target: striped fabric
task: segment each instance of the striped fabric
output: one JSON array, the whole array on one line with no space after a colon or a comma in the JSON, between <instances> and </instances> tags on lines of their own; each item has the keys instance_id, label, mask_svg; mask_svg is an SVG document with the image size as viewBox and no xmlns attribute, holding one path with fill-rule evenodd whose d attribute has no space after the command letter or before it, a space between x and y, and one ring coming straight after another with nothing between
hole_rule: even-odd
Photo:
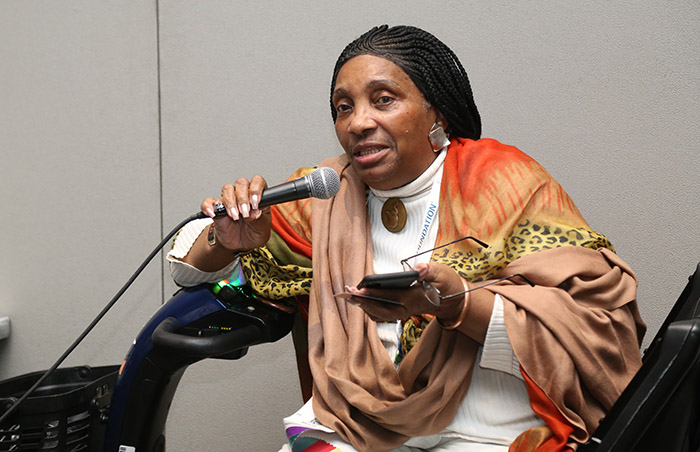
<instances>
[{"instance_id":1,"label":"striped fabric","mask_svg":"<svg viewBox=\"0 0 700 452\"><path fill-rule=\"evenodd\" d=\"M301 434L312 429L304 427L291 426L286 429L286 433L292 452L334 452L332 451L342 452L338 448L320 439L309 437L300 437Z\"/></svg>"}]
</instances>

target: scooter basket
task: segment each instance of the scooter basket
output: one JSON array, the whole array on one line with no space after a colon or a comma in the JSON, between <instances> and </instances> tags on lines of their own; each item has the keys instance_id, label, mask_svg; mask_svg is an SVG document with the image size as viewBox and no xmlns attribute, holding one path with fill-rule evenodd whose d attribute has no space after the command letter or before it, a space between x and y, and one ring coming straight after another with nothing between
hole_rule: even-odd
<instances>
[{"instance_id":1,"label":"scooter basket","mask_svg":"<svg viewBox=\"0 0 700 452\"><path fill-rule=\"evenodd\" d=\"M69 368L58 369L37 388L0 427L0 451L101 451L103 446L106 419L111 397L118 375L119 366L88 367L81 366ZM6 412L15 401L37 382L44 372L34 372L0 382L0 415Z\"/></svg>"}]
</instances>

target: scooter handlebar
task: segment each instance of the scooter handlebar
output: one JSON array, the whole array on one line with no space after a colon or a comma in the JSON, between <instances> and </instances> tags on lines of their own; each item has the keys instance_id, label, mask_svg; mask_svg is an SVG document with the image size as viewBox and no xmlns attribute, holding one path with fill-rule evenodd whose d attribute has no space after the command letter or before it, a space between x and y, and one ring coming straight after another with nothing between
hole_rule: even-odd
<instances>
[{"instance_id":1,"label":"scooter handlebar","mask_svg":"<svg viewBox=\"0 0 700 452\"><path fill-rule=\"evenodd\" d=\"M213 336L203 337L195 337L177 333L181 326L179 321L174 317L166 317L155 329L151 337L154 346L166 348L172 351L196 358L207 358L222 355L260 343L265 340L265 334L260 327L254 324L245 325L232 331Z\"/></svg>"}]
</instances>

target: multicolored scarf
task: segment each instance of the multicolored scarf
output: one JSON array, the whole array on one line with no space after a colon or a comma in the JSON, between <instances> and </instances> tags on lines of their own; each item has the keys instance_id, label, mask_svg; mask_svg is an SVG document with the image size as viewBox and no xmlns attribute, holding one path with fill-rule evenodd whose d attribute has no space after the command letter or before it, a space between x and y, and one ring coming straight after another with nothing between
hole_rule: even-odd
<instances>
[{"instance_id":1,"label":"multicolored scarf","mask_svg":"<svg viewBox=\"0 0 700 452\"><path fill-rule=\"evenodd\" d=\"M556 411L569 429L556 428L560 442L583 441L640 365L638 346L644 329L635 308L635 276L613 252L607 238L591 230L563 189L540 165L515 148L492 140L454 140L448 150L440 195L438 244L471 234L490 245L485 250L465 240L433 254L432 261L446 263L471 283L514 273L526 274L538 287L518 286L512 280L484 289L503 296L506 324L513 348L530 383L554 403L547 409ZM420 320L422 332L397 371L377 336L375 324L359 308L332 297L347 284L355 285L365 274L372 273L371 240L365 202L365 187L344 155L322 163L339 171L342 190L331 200L306 200L273 207L274 237L269 246L243 257L247 278L256 290L271 298L310 293L310 307L308 323L309 358L314 381L314 411L319 419L360 450L385 450L398 446L412 436L438 433L450 422L467 389L479 344L459 332L445 330L435 321ZM620 366L610 366L603 359L613 352ZM551 343L553 351L542 353L538 346ZM551 376L554 368L566 370L561 378ZM313 284L309 270L303 264L312 258ZM537 349L531 345L532 337L539 337ZM293 178L309 172L301 169ZM556 319L567 318L566 325Z\"/></svg>"}]
</instances>

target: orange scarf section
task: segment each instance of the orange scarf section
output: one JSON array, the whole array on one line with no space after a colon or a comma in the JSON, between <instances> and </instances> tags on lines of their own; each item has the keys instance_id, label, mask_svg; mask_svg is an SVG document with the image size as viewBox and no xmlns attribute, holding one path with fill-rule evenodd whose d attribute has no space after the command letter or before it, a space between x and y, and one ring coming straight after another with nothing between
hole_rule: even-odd
<instances>
[{"instance_id":1,"label":"orange scarf section","mask_svg":"<svg viewBox=\"0 0 700 452\"><path fill-rule=\"evenodd\" d=\"M465 236L473 236L489 244L489 248L481 254L471 241L464 241L435 253L432 260L448 264L469 281L479 281L491 278L504 268L508 263L532 253L563 246L582 246L595 249L602 247L613 249L605 237L592 231L567 193L537 162L516 148L491 139L475 140L455 140L449 148L444 167L441 192L437 243L443 244ZM465 261L468 265L452 265L456 258Z\"/></svg>"},{"instance_id":2,"label":"orange scarf section","mask_svg":"<svg viewBox=\"0 0 700 452\"><path fill-rule=\"evenodd\" d=\"M271 206L271 211L273 228L285 242L293 252L300 254L310 259L312 255L312 248L311 243L304 238L286 221L284 216L280 209L283 209L285 205L280 206L276 205Z\"/></svg>"},{"instance_id":3,"label":"orange scarf section","mask_svg":"<svg viewBox=\"0 0 700 452\"><path fill-rule=\"evenodd\" d=\"M521 368L521 372L525 381L532 409L546 423L547 427L530 429L519 436L509 448L509 452L561 452L565 450L568 440L574 429L559 411L556 406L546 395L528 376Z\"/></svg>"},{"instance_id":4,"label":"orange scarf section","mask_svg":"<svg viewBox=\"0 0 700 452\"><path fill-rule=\"evenodd\" d=\"M312 257L311 220L311 206L312 198L307 198L296 201L273 205L270 209L272 217L272 228L286 243L292 251L310 259ZM300 168L293 175L288 178L288 182L306 176L312 172L315 168Z\"/></svg>"},{"instance_id":5,"label":"orange scarf section","mask_svg":"<svg viewBox=\"0 0 700 452\"><path fill-rule=\"evenodd\" d=\"M525 217L541 217L549 221L556 219L563 224L574 226L588 226L569 196L555 180L534 160L513 146L504 145L492 139L483 139L478 141L458 140L450 150L445 166L443 180L443 199L452 201L449 209L441 208L440 225L446 241L453 237L457 238L469 233L485 240L491 237L508 237L514 221Z\"/></svg>"}]
</instances>

